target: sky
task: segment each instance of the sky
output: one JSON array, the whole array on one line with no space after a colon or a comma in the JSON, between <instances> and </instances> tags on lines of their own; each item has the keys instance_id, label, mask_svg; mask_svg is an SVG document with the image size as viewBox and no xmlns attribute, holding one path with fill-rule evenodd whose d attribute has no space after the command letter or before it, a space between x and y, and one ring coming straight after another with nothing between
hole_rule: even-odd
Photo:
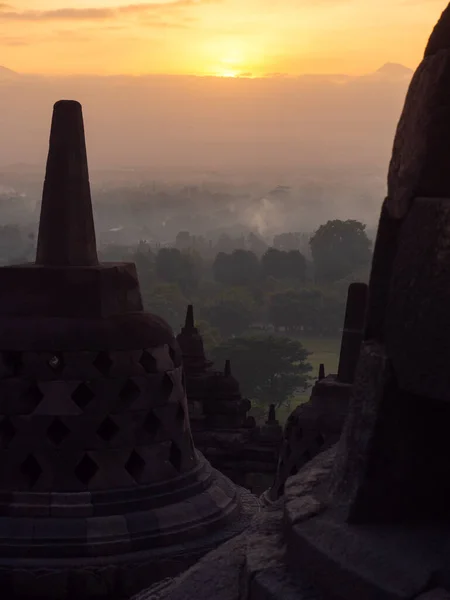
<instances>
[{"instance_id":1,"label":"sky","mask_svg":"<svg viewBox=\"0 0 450 600\"><path fill-rule=\"evenodd\" d=\"M113 75L173 74L210 75L223 77L316 74L342 73L356 75L372 72L387 62L397 62L414 69L420 61L428 36L447 2L440 0L69 0L8 0L0 3L0 65L22 73L61 74L65 75L82 74Z\"/></svg>"}]
</instances>

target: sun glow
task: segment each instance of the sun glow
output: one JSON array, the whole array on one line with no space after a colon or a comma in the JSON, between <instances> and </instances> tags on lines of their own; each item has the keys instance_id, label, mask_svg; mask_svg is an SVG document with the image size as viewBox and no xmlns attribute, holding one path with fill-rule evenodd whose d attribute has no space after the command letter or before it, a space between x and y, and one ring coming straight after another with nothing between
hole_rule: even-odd
<instances>
[{"instance_id":1,"label":"sun glow","mask_svg":"<svg viewBox=\"0 0 450 600\"><path fill-rule=\"evenodd\" d=\"M250 50L245 42L237 38L228 38L216 40L208 45L205 49L209 55L216 58L215 64L212 63L210 72L214 77L229 78L235 78L251 76L250 71L249 64L254 58L251 54Z\"/></svg>"},{"instance_id":2,"label":"sun glow","mask_svg":"<svg viewBox=\"0 0 450 600\"><path fill-rule=\"evenodd\" d=\"M242 72L234 69L220 69L222 70L218 70L215 74L216 77L229 78L235 78L240 76L241 73Z\"/></svg>"}]
</instances>

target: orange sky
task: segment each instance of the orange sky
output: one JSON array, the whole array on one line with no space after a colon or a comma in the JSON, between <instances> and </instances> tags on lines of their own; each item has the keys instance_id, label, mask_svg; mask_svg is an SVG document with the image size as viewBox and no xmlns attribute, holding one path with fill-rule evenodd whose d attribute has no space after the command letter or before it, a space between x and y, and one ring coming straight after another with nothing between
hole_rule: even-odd
<instances>
[{"instance_id":1,"label":"orange sky","mask_svg":"<svg viewBox=\"0 0 450 600\"><path fill-rule=\"evenodd\" d=\"M7 0L0 3L0 64L20 72L49 73L143 74L154 73L234 76L251 73L256 77L278 72L293 75L304 73L334 73L363 74L374 70L386 62L398 62L414 68L420 60L428 35L447 2L440 0L74 0Z\"/></svg>"}]
</instances>

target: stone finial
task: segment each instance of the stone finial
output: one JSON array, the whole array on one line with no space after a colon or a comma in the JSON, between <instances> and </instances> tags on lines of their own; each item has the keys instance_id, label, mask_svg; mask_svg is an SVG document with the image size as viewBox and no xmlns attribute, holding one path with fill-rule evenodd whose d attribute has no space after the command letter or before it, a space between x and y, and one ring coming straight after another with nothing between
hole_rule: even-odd
<instances>
[{"instance_id":1,"label":"stone finial","mask_svg":"<svg viewBox=\"0 0 450 600\"><path fill-rule=\"evenodd\" d=\"M231 370L231 362L228 358L225 363L224 373L225 377L230 377L232 373Z\"/></svg>"},{"instance_id":2,"label":"stone finial","mask_svg":"<svg viewBox=\"0 0 450 600\"><path fill-rule=\"evenodd\" d=\"M320 380L324 379L326 375L325 374L325 367L323 363L322 362L319 366L318 380L320 381Z\"/></svg>"},{"instance_id":3,"label":"stone finial","mask_svg":"<svg viewBox=\"0 0 450 600\"><path fill-rule=\"evenodd\" d=\"M342 336L341 347L337 380L343 383L353 383L361 345L363 339L368 291L368 286L363 283L352 283L348 289L346 311L343 331Z\"/></svg>"},{"instance_id":4,"label":"stone finial","mask_svg":"<svg viewBox=\"0 0 450 600\"><path fill-rule=\"evenodd\" d=\"M63 100L54 105L44 186L43 191L37 247L36 264L52 266L93 266L98 264L95 233L89 179L82 108L78 102Z\"/></svg>"},{"instance_id":5,"label":"stone finial","mask_svg":"<svg viewBox=\"0 0 450 600\"><path fill-rule=\"evenodd\" d=\"M185 330L191 330L195 328L193 306L191 303L187 308L185 322Z\"/></svg>"},{"instance_id":6,"label":"stone finial","mask_svg":"<svg viewBox=\"0 0 450 600\"><path fill-rule=\"evenodd\" d=\"M276 416L275 405L273 404L272 403L269 407L267 424L275 423L276 421Z\"/></svg>"}]
</instances>

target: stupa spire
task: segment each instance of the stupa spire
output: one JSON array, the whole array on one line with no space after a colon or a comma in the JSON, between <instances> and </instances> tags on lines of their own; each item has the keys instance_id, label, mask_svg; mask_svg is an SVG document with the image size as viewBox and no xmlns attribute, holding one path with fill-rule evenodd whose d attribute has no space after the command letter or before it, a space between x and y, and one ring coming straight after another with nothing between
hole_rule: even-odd
<instances>
[{"instance_id":1,"label":"stupa spire","mask_svg":"<svg viewBox=\"0 0 450 600\"><path fill-rule=\"evenodd\" d=\"M232 373L231 372L231 362L228 358L225 363L224 372L225 377L230 377Z\"/></svg>"},{"instance_id":2,"label":"stupa spire","mask_svg":"<svg viewBox=\"0 0 450 600\"><path fill-rule=\"evenodd\" d=\"M95 233L89 179L82 109L81 105L75 101L61 100L54 105L44 186L43 191L37 247L36 264L52 266L92 266L98 264Z\"/></svg>"},{"instance_id":3,"label":"stupa spire","mask_svg":"<svg viewBox=\"0 0 450 600\"><path fill-rule=\"evenodd\" d=\"M191 303L187 308L186 316L185 321L185 328L186 330L190 330L195 328L194 315L193 310L193 306Z\"/></svg>"}]
</instances>

